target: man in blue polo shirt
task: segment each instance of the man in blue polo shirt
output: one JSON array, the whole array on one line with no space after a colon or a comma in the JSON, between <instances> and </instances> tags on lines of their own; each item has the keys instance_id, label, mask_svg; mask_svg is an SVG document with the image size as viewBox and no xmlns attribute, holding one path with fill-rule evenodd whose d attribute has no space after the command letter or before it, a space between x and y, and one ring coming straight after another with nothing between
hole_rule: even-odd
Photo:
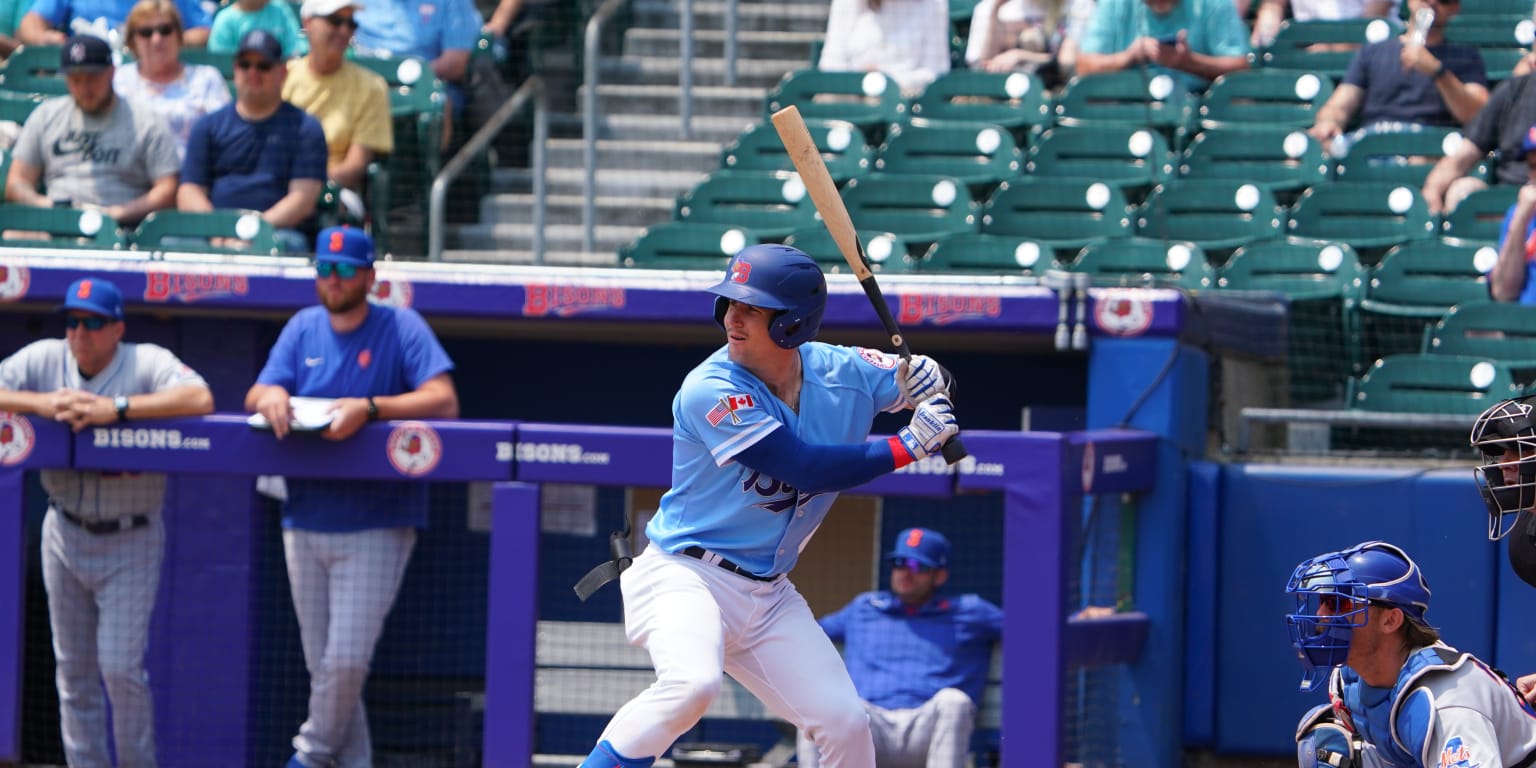
<instances>
[{"instance_id":1,"label":"man in blue polo shirt","mask_svg":"<svg viewBox=\"0 0 1536 768\"><path fill-rule=\"evenodd\" d=\"M419 530L427 524L427 487L424 483L289 479L282 518L284 551L305 660L311 676L308 716L294 740L295 754L286 768L371 768L373 763L362 693L375 645L397 593ZM331 398L329 424L319 429L321 439L347 440L373 419L456 419L459 405L450 372L454 366L423 318L412 309L370 305L367 299L374 280L372 240L359 229L335 227L322 230L316 242L316 290L323 304L301 310L286 324L245 401L246 410L263 415L279 440L290 435L293 413L290 396ZM400 440L405 462L420 452L421 435Z\"/></svg>"},{"instance_id":2,"label":"man in blue polo shirt","mask_svg":"<svg viewBox=\"0 0 1536 768\"><path fill-rule=\"evenodd\" d=\"M973 593L951 598L936 593L949 577L950 543L941 533L925 528L910 528L899 533L894 549L886 557L891 566L890 591L863 593L837 612L818 620L833 642L842 643L844 660L857 690L866 703L879 766L963 767L966 763L975 714L985 687L993 649L1001 635L1003 616L1001 609ZM801 732L798 747L799 765L812 768L821 764L814 744Z\"/></svg>"},{"instance_id":3,"label":"man in blue polo shirt","mask_svg":"<svg viewBox=\"0 0 1536 768\"><path fill-rule=\"evenodd\" d=\"M120 36L126 25L126 18L137 0L35 0L17 26L17 37L23 45L62 45L70 35L86 34L110 40ZM213 17L199 0L172 0L180 16L183 33L183 45L193 47L206 45Z\"/></svg>"},{"instance_id":4,"label":"man in blue polo shirt","mask_svg":"<svg viewBox=\"0 0 1536 768\"><path fill-rule=\"evenodd\" d=\"M418 57L426 61L430 70L424 77L436 77L443 82L452 120L443 127L445 144L452 124L461 116L468 97L463 87L472 51L478 45L483 19L472 0L367 0L356 14L357 28L353 43L360 55Z\"/></svg>"},{"instance_id":5,"label":"man in blue polo shirt","mask_svg":"<svg viewBox=\"0 0 1536 768\"><path fill-rule=\"evenodd\" d=\"M216 209L242 209L258 211L276 230L281 248L291 252L306 252L315 229L314 212L326 178L327 146L323 130L317 119L280 97L287 74L284 52L278 39L266 29L253 29L242 37L235 54L235 102L198 120L190 134L177 195L178 209L185 211L208 211Z\"/></svg>"}]
</instances>

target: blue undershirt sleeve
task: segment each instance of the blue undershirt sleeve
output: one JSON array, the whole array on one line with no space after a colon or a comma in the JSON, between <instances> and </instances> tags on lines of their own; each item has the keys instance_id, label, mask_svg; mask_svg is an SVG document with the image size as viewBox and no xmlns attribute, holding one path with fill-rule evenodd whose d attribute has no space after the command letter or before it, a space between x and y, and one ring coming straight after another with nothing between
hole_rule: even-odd
<instances>
[{"instance_id":1,"label":"blue undershirt sleeve","mask_svg":"<svg viewBox=\"0 0 1536 768\"><path fill-rule=\"evenodd\" d=\"M819 492L838 491L865 483L895 469L895 459L887 442L882 440L851 445L824 445L804 443L787 428L778 428L737 454L736 460L746 466L784 482L803 492Z\"/></svg>"}]
</instances>

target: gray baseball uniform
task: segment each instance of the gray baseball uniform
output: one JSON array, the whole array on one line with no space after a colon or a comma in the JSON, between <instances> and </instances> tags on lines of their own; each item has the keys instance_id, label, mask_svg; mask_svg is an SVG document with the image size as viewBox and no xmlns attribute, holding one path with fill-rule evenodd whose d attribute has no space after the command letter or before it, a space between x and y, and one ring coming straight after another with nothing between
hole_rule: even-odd
<instances>
[{"instance_id":1,"label":"gray baseball uniform","mask_svg":"<svg viewBox=\"0 0 1536 768\"><path fill-rule=\"evenodd\" d=\"M42 561L56 661L62 737L68 763L73 768L109 768L102 682L112 703L114 737L120 766L155 766L152 702L144 662L149 623L158 586L164 543L162 511L166 481L164 474L44 470L41 481L51 500L42 528ZM207 386L203 379L168 350L151 344L120 343L110 364L94 378L84 379L64 339L49 339L32 343L0 362L0 389L48 392L69 387L105 396L136 395L188 385ZM105 533L114 521L119 528Z\"/></svg>"},{"instance_id":2,"label":"gray baseball uniform","mask_svg":"<svg viewBox=\"0 0 1536 768\"><path fill-rule=\"evenodd\" d=\"M108 114L101 117L86 115L68 95L43 102L26 121L13 149L15 160L43 169L41 177L50 199L106 205L124 204L148 192L155 180L180 171L177 144L163 120L144 104L119 97Z\"/></svg>"}]
</instances>

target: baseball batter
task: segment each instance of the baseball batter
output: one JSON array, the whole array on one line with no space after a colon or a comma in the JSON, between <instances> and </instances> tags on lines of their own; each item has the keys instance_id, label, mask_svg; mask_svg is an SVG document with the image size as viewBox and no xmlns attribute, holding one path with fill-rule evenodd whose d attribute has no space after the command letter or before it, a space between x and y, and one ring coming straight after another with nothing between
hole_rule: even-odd
<instances>
[{"instance_id":1,"label":"baseball batter","mask_svg":"<svg viewBox=\"0 0 1536 768\"><path fill-rule=\"evenodd\" d=\"M63 747L71 768L105 768L110 765L103 683L110 701L118 764L124 768L156 765L152 700L144 660L150 620L160 576L165 534L162 514L166 485L164 474L44 470L40 479L50 498L41 533L42 567L53 639ZM0 362L0 410L31 414L68 423L75 430L127 420L202 415L213 411L213 396L204 380L166 348L122 341L126 325L121 294L109 281L92 276L72 283L59 310L65 314L66 338L36 341Z\"/></svg>"},{"instance_id":2,"label":"baseball batter","mask_svg":"<svg viewBox=\"0 0 1536 768\"><path fill-rule=\"evenodd\" d=\"M715 320L725 330L726 344L688 374L673 402L674 434L672 485L646 530L651 544L621 577L628 639L649 651L658 680L617 712L582 765L586 768L648 767L704 715L728 672L776 714L810 734L828 767L873 768L876 759L866 713L839 655L786 575L840 491L937 452L958 430L947 395L947 377L932 359L915 356L908 365L881 353L814 342L825 309L826 289L822 271L805 253L783 245L757 245L741 251L729 263L724 281L712 287ZM911 423L888 441L866 441L877 413L915 407Z\"/></svg>"},{"instance_id":3,"label":"baseball batter","mask_svg":"<svg viewBox=\"0 0 1536 768\"><path fill-rule=\"evenodd\" d=\"M1444 768L1450 766L1518 767L1536 765L1536 712L1504 677L1467 652L1461 652L1441 642L1438 631L1427 623L1430 590L1420 568L1403 550L1387 542L1371 541L1302 561L1288 581L1287 592L1297 597L1297 611L1287 616L1292 642L1306 670L1301 689L1312 691L1328 676L1329 702L1316 707L1303 717L1296 733L1300 768L1347 767Z\"/></svg>"},{"instance_id":4,"label":"baseball batter","mask_svg":"<svg viewBox=\"0 0 1536 768\"><path fill-rule=\"evenodd\" d=\"M305 661L312 678L307 717L294 740L295 753L288 768L372 768L371 743L362 696L374 648L397 593L420 527L427 526L427 487L424 483L311 480L289 480L283 512L284 550ZM287 323L245 401L246 409L264 414L280 440L288 434L291 415L290 395L334 399L331 422L320 434L330 440L346 440L374 419L455 418L459 412L456 391L449 373L453 364L425 321L414 310L370 305L367 299L374 280L374 245L365 232L350 228L323 229L316 242L316 290L323 305L301 310Z\"/></svg>"}]
</instances>

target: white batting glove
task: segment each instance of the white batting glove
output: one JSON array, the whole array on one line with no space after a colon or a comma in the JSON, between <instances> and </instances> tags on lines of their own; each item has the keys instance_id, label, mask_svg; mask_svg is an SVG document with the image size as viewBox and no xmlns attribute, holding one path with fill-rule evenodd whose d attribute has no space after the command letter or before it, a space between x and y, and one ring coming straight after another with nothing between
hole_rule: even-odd
<instances>
[{"instance_id":1,"label":"white batting glove","mask_svg":"<svg viewBox=\"0 0 1536 768\"><path fill-rule=\"evenodd\" d=\"M915 461L938 453L947 441L958 434L959 429L952 411L952 405L946 396L941 394L933 396L916 406L909 425L900 429L896 434Z\"/></svg>"},{"instance_id":2,"label":"white batting glove","mask_svg":"<svg viewBox=\"0 0 1536 768\"><path fill-rule=\"evenodd\" d=\"M914 355L907 359L902 359L897 366L897 376L901 394L909 407L915 408L921 403L937 395L947 395L947 384L942 368L932 358L925 355Z\"/></svg>"}]
</instances>

